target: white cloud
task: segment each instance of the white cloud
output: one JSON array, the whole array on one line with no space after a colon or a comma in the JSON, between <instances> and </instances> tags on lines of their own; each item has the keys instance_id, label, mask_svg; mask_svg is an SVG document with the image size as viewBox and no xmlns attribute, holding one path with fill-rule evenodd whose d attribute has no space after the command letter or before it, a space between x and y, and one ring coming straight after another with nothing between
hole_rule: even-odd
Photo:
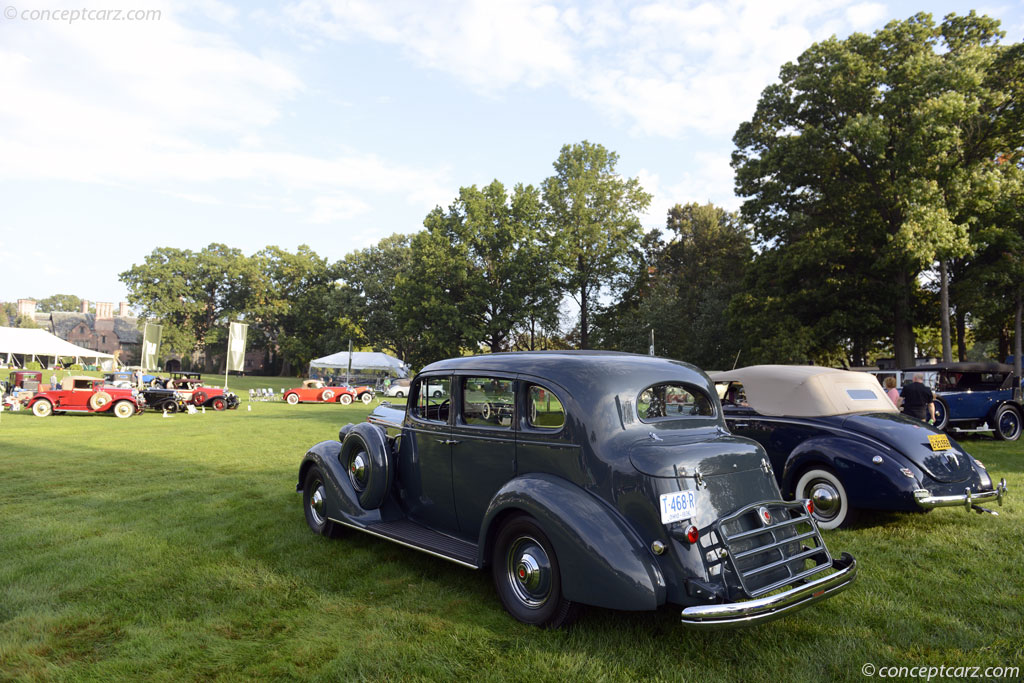
<instances>
[{"instance_id":1,"label":"white cloud","mask_svg":"<svg viewBox=\"0 0 1024 683\"><path fill-rule=\"evenodd\" d=\"M677 182L665 185L660 174L642 168L637 174L643 188L653 195L651 204L646 214L642 218L643 226L650 228L664 228L668 211L673 205L692 203L704 204L710 202L729 211L737 211L742 201L732 194L733 178L729 152L725 151L721 153L702 152L694 155L693 160L696 170L684 173Z\"/></svg>"},{"instance_id":2,"label":"white cloud","mask_svg":"<svg viewBox=\"0 0 1024 683\"><path fill-rule=\"evenodd\" d=\"M23 22L5 27L0 70L0 179L80 182L139 186L147 184L164 194L198 202L225 201L210 183L234 183L233 190L260 194L253 203L303 190L312 197L334 197L334 202L312 204L309 219L320 222L355 215L367 205L356 202L338 204L336 193L362 191L395 193L417 206L431 206L450 192L445 169L421 169L356 152L317 156L269 146L263 133L283 117L291 101L305 91L300 77L272 56L253 54L225 36L185 28L174 8L164 6L159 20L140 22ZM224 23L237 18L229 7L210 0L197 3L197 10Z\"/></svg>"},{"instance_id":3,"label":"white cloud","mask_svg":"<svg viewBox=\"0 0 1024 683\"><path fill-rule=\"evenodd\" d=\"M850 29L869 29L885 15L885 7L877 2L784 0L728 0L721 2L574 3L560 9L538 0L514 0L502 3L473 0L424 3L412 1L383 3L366 0L303 0L285 10L294 25L323 39L348 40L363 38L402 46L417 65L448 72L478 91L489 94L515 85L533 87L554 83L613 118L629 121L637 134L676 137L689 133L727 135L752 111L763 88L776 79L780 65L795 58L813 42Z\"/></svg>"}]
</instances>

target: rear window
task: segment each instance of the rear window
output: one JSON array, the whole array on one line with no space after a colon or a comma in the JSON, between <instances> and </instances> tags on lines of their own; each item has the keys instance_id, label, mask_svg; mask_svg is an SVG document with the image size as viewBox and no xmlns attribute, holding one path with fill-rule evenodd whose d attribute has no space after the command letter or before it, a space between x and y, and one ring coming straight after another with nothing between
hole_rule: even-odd
<instances>
[{"instance_id":1,"label":"rear window","mask_svg":"<svg viewBox=\"0 0 1024 683\"><path fill-rule=\"evenodd\" d=\"M711 417L715 415L713 403L703 392L693 387L676 383L660 383L641 391L637 399L637 412L641 421L646 422L668 419L677 419L689 417Z\"/></svg>"},{"instance_id":2,"label":"rear window","mask_svg":"<svg viewBox=\"0 0 1024 683\"><path fill-rule=\"evenodd\" d=\"M849 397L853 400L864 400L868 401L876 399L880 397L871 389L847 389L846 392Z\"/></svg>"}]
</instances>

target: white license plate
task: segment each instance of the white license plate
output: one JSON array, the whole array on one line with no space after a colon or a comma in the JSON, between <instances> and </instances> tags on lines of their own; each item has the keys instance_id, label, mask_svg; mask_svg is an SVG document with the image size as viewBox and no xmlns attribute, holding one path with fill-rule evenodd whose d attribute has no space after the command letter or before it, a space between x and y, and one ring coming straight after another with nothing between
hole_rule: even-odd
<instances>
[{"instance_id":1,"label":"white license plate","mask_svg":"<svg viewBox=\"0 0 1024 683\"><path fill-rule=\"evenodd\" d=\"M663 524L667 524L691 518L696 514L696 493L693 491L678 491L678 492L663 494L660 496L661 518Z\"/></svg>"}]
</instances>

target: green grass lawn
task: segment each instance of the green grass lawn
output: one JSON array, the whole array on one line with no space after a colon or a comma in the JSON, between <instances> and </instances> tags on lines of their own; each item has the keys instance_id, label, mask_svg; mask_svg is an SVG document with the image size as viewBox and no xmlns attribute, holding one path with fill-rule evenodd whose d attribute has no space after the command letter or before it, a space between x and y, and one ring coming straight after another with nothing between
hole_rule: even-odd
<instances>
[{"instance_id":1,"label":"green grass lawn","mask_svg":"<svg viewBox=\"0 0 1024 683\"><path fill-rule=\"evenodd\" d=\"M1024 488L1024 446L969 438L965 446L1010 483L1010 496L997 518L950 509L924 514L871 514L853 529L824 533L832 552L851 551L860 560L860 579L848 592L787 618L748 629L703 633L683 629L673 606L648 614L589 609L570 631L544 631L517 623L502 610L487 572L476 572L355 532L332 542L308 531L295 487L298 463L308 445L335 436L340 425L365 418L365 406L246 403L236 411L164 418L155 412L129 419L68 415L39 419L26 412L0 415L0 679L149 679L160 680L312 678L323 679L665 680L862 680L862 665L1024 666L1024 524L1020 523ZM245 397L250 386L292 386L295 380L232 377L230 387Z\"/></svg>"}]
</instances>

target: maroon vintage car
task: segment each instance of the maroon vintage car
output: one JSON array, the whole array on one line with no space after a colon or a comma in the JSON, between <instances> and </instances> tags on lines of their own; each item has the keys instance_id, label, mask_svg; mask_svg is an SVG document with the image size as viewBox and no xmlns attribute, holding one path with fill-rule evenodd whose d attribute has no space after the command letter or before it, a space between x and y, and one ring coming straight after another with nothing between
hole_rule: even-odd
<instances>
[{"instance_id":1,"label":"maroon vintage car","mask_svg":"<svg viewBox=\"0 0 1024 683\"><path fill-rule=\"evenodd\" d=\"M141 413L144 407L144 401L136 390L119 388L106 385L102 379L86 376L72 376L63 380L58 390L53 388L36 393L28 402L28 406L36 417L47 417L55 413L59 414L67 412L86 413L103 413L112 414L119 418L126 418Z\"/></svg>"},{"instance_id":2,"label":"maroon vintage car","mask_svg":"<svg viewBox=\"0 0 1024 683\"><path fill-rule=\"evenodd\" d=\"M220 387L208 386L203 384L198 374L188 373L192 376L172 378L167 380L165 385L167 389L172 389L182 396L186 401L197 407L208 406L218 411L237 408L240 402L237 395Z\"/></svg>"}]
</instances>

